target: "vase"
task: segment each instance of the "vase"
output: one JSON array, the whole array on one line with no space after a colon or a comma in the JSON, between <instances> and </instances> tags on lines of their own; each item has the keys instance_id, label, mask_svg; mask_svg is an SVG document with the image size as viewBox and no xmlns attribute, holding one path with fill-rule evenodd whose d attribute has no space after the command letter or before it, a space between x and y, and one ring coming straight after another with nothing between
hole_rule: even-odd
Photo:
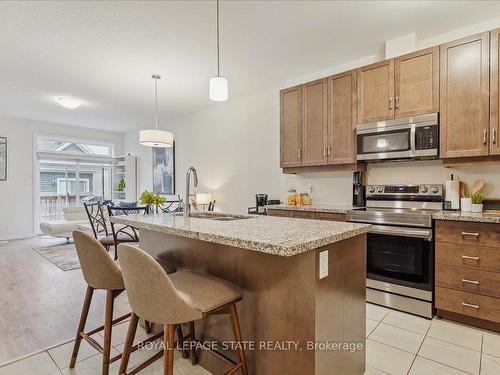
<instances>
[{"instance_id":1,"label":"vase","mask_svg":"<svg viewBox=\"0 0 500 375\"><path fill-rule=\"evenodd\" d=\"M474 213L482 213L483 209L483 204L471 204L471 211Z\"/></svg>"}]
</instances>

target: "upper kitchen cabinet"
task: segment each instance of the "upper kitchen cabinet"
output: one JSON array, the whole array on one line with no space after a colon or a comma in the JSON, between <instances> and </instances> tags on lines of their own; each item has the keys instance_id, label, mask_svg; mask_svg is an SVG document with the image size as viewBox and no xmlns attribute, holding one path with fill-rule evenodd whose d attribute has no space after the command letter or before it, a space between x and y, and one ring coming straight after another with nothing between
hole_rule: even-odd
<instances>
[{"instance_id":1,"label":"upper kitchen cabinet","mask_svg":"<svg viewBox=\"0 0 500 375\"><path fill-rule=\"evenodd\" d=\"M489 149L489 33L483 33L441 45L440 49L440 116L441 158L467 157L488 155Z\"/></svg>"},{"instance_id":2,"label":"upper kitchen cabinet","mask_svg":"<svg viewBox=\"0 0 500 375\"><path fill-rule=\"evenodd\" d=\"M499 55L500 51L499 40L500 28L492 31L490 36L491 40L490 59L490 155L500 155L500 144L499 140L500 130L500 97L499 93L500 89L500 78L499 69L500 60Z\"/></svg>"},{"instance_id":3,"label":"upper kitchen cabinet","mask_svg":"<svg viewBox=\"0 0 500 375\"><path fill-rule=\"evenodd\" d=\"M419 115L437 112L439 111L439 47L434 47L405 55L394 59L395 69L395 97L394 101L395 113L395 118L399 118Z\"/></svg>"},{"instance_id":4,"label":"upper kitchen cabinet","mask_svg":"<svg viewBox=\"0 0 500 375\"><path fill-rule=\"evenodd\" d=\"M390 119L394 118L394 60L391 59L360 68L357 73L358 109L358 123L372 122L377 121Z\"/></svg>"},{"instance_id":5,"label":"upper kitchen cabinet","mask_svg":"<svg viewBox=\"0 0 500 375\"><path fill-rule=\"evenodd\" d=\"M355 135L356 113L356 71L352 71L343 73L328 78L328 121L327 144L327 150L328 164L348 164L356 162L356 149Z\"/></svg>"},{"instance_id":6,"label":"upper kitchen cabinet","mask_svg":"<svg viewBox=\"0 0 500 375\"><path fill-rule=\"evenodd\" d=\"M325 165L327 161L327 149L326 144L327 122L327 79L322 79L316 81L310 82L303 85L303 116L302 139L302 166L312 166Z\"/></svg>"},{"instance_id":7,"label":"upper kitchen cabinet","mask_svg":"<svg viewBox=\"0 0 500 375\"><path fill-rule=\"evenodd\" d=\"M281 168L294 167L302 166L302 94L303 90L302 85L290 88L280 91L280 164Z\"/></svg>"}]
</instances>

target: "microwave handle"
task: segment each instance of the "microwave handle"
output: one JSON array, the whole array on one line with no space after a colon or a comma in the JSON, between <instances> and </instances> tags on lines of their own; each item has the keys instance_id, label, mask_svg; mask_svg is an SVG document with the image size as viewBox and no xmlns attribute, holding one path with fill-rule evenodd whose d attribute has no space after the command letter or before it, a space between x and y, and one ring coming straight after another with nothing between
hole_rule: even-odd
<instances>
[{"instance_id":1,"label":"microwave handle","mask_svg":"<svg viewBox=\"0 0 500 375\"><path fill-rule=\"evenodd\" d=\"M416 128L415 123L413 123L411 124L410 135L410 150L411 156L415 156L416 150L416 141L415 143L416 135Z\"/></svg>"}]
</instances>

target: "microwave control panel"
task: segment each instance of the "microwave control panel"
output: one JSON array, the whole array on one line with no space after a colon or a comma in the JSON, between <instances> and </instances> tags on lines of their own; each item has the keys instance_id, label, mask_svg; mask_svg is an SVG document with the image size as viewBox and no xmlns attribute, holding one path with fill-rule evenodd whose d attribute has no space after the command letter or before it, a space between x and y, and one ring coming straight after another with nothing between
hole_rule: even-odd
<instances>
[{"instance_id":1,"label":"microwave control panel","mask_svg":"<svg viewBox=\"0 0 500 375\"><path fill-rule=\"evenodd\" d=\"M439 140L438 137L438 126L434 125L428 126L421 126L415 128L415 149L420 150L437 149Z\"/></svg>"}]
</instances>

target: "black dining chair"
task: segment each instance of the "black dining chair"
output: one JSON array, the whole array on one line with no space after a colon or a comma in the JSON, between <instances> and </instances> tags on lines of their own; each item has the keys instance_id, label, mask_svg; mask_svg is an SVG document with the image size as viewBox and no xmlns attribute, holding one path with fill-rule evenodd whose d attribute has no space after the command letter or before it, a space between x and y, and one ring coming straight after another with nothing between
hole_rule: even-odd
<instances>
[{"instance_id":1,"label":"black dining chair","mask_svg":"<svg viewBox=\"0 0 500 375\"><path fill-rule=\"evenodd\" d=\"M104 214L103 205L99 202L95 202L91 203L83 203L93 232L94 238L96 239L109 251L110 247L114 245L114 240L113 235L109 233L108 224L107 220Z\"/></svg>"},{"instance_id":2,"label":"black dining chair","mask_svg":"<svg viewBox=\"0 0 500 375\"><path fill-rule=\"evenodd\" d=\"M118 258L118 245L121 243L139 242L139 229L129 225L122 224L118 224L111 222L111 227L115 250L114 259L117 260ZM148 213L148 207L145 206L141 207L126 208L117 206L108 206L108 211L109 217L121 215L146 214Z\"/></svg>"},{"instance_id":3,"label":"black dining chair","mask_svg":"<svg viewBox=\"0 0 500 375\"><path fill-rule=\"evenodd\" d=\"M178 195L176 200L167 200L164 204L160 206L160 209L162 213L168 213L170 214L183 211L182 205L183 201L180 196L181 195Z\"/></svg>"}]
</instances>

